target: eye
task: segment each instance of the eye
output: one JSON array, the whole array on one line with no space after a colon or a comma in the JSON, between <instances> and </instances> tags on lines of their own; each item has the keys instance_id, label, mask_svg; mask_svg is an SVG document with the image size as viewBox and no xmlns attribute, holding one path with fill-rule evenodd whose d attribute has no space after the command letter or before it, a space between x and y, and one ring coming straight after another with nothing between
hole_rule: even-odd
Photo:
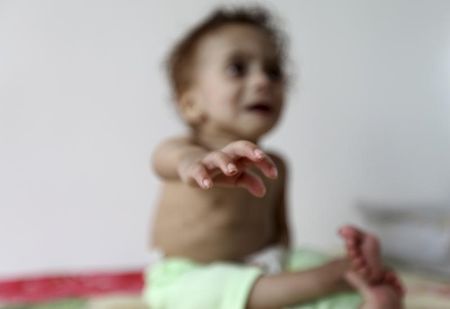
<instances>
[{"instance_id":1,"label":"eye","mask_svg":"<svg viewBox=\"0 0 450 309\"><path fill-rule=\"evenodd\" d=\"M234 61L232 61L227 67L227 73L232 77L244 77L247 72L247 65L244 61L238 60Z\"/></svg>"},{"instance_id":2,"label":"eye","mask_svg":"<svg viewBox=\"0 0 450 309\"><path fill-rule=\"evenodd\" d=\"M279 65L270 65L265 69L266 73L270 80L275 81L280 81L283 77L283 72Z\"/></svg>"}]
</instances>

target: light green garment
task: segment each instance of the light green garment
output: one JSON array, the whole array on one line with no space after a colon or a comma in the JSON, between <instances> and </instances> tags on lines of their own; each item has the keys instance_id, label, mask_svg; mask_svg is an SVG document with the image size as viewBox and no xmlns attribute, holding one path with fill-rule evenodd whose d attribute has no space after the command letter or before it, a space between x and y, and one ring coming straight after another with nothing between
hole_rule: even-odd
<instances>
[{"instance_id":1,"label":"light green garment","mask_svg":"<svg viewBox=\"0 0 450 309\"><path fill-rule=\"evenodd\" d=\"M260 268L248 265L219 262L208 264L199 264L186 259L176 258L167 258L152 265L146 274L146 286L143 297L151 309L244 309L251 289L257 278L264 273ZM306 304L300 304L291 308L306 309L347 309L358 308L362 302L360 296L355 293L341 293L328 296ZM294 250L288 254L285 269L290 271L303 270L321 265L328 260L324 255L308 250Z\"/></svg>"}]
</instances>

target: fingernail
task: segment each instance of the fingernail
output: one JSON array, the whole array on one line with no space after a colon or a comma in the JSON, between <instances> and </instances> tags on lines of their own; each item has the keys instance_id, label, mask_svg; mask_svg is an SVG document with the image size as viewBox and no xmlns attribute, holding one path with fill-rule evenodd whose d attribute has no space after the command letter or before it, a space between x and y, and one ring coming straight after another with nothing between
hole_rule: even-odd
<instances>
[{"instance_id":1,"label":"fingernail","mask_svg":"<svg viewBox=\"0 0 450 309\"><path fill-rule=\"evenodd\" d=\"M259 159L263 158L264 156L263 150L262 152L260 149L256 149L254 152L255 157Z\"/></svg>"},{"instance_id":2,"label":"fingernail","mask_svg":"<svg viewBox=\"0 0 450 309\"><path fill-rule=\"evenodd\" d=\"M211 184L211 181L207 179L204 179L202 182L202 184L203 188L207 189L210 188Z\"/></svg>"},{"instance_id":3,"label":"fingernail","mask_svg":"<svg viewBox=\"0 0 450 309\"><path fill-rule=\"evenodd\" d=\"M277 168L272 168L272 173L274 177L278 177L278 172Z\"/></svg>"},{"instance_id":4,"label":"fingernail","mask_svg":"<svg viewBox=\"0 0 450 309\"><path fill-rule=\"evenodd\" d=\"M234 164L230 163L227 165L227 169L229 173L233 173L237 172L237 168Z\"/></svg>"}]
</instances>

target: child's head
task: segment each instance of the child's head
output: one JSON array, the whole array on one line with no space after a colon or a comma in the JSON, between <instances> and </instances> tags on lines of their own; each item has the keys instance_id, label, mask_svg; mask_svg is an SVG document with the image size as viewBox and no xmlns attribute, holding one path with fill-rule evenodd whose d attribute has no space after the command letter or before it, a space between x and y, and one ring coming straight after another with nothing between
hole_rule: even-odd
<instances>
[{"instance_id":1,"label":"child's head","mask_svg":"<svg viewBox=\"0 0 450 309\"><path fill-rule=\"evenodd\" d=\"M256 140L275 125L280 115L284 99L286 80L284 69L285 56L282 35L272 26L269 13L259 8L251 9L219 10L215 12L193 30L176 45L168 60L168 68L171 85L182 116L187 123L199 133L226 135L240 139Z\"/></svg>"}]
</instances>

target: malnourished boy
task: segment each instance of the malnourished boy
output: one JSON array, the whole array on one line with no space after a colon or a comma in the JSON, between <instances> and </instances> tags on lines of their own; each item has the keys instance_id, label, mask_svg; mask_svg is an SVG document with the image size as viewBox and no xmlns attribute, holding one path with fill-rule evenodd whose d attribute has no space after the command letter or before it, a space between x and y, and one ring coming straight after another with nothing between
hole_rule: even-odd
<instances>
[{"instance_id":1,"label":"malnourished boy","mask_svg":"<svg viewBox=\"0 0 450 309\"><path fill-rule=\"evenodd\" d=\"M286 72L286 54L283 36L274 26L269 15L264 9L245 9L217 10L185 36L175 47L169 57L168 66L169 76L179 113L189 128L188 135L163 141L155 151L152 162L154 169L163 182L154 223L152 247L159 255L151 264L146 275L145 298L151 308L216 309L267 308L293 307L298 308L402 308L402 288L395 274L385 269L381 263L377 238L352 226L343 226L339 232L346 244L347 256L333 260L327 260L320 256L290 248L289 229L286 218L285 190L287 169L281 156L263 149L259 145L264 135L275 127L282 114L288 80ZM260 259L260 253L275 247L283 249L283 259Z\"/></svg>"}]
</instances>

